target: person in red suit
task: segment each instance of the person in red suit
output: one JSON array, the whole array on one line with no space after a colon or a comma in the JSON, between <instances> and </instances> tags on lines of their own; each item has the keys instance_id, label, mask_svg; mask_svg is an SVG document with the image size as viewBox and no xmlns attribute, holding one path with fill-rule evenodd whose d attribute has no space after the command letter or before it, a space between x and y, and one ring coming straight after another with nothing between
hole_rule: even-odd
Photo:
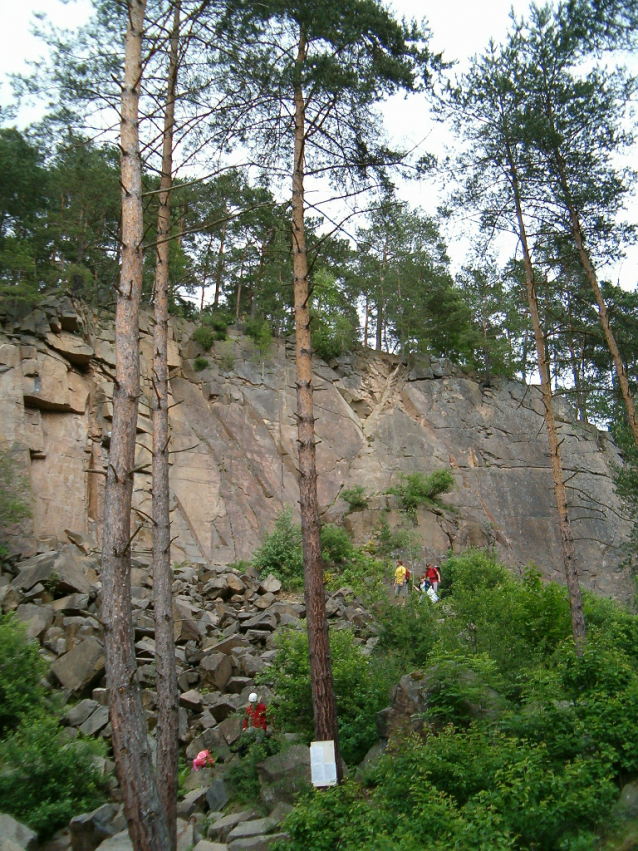
<instances>
[{"instance_id":1,"label":"person in red suit","mask_svg":"<svg viewBox=\"0 0 638 851\"><path fill-rule=\"evenodd\" d=\"M266 714L267 708L265 704L259 701L258 695L252 692L249 696L249 704L246 710L242 728L244 730L251 728L267 731L267 721Z\"/></svg>"}]
</instances>

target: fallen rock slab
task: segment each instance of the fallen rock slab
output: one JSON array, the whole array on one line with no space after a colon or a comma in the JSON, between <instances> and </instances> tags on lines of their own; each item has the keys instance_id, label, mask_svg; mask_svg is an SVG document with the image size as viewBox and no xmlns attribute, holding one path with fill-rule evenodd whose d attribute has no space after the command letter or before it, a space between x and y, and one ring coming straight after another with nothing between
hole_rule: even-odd
<instances>
[{"instance_id":1,"label":"fallen rock slab","mask_svg":"<svg viewBox=\"0 0 638 851\"><path fill-rule=\"evenodd\" d=\"M69 824L71 836L71 846L74 851L94 851L105 840L115 835L117 831L112 823L118 808L113 804L105 804L91 813L86 813L73 818Z\"/></svg>"},{"instance_id":2,"label":"fallen rock slab","mask_svg":"<svg viewBox=\"0 0 638 851\"><path fill-rule=\"evenodd\" d=\"M243 821L239 823L232 829L228 835L228 843L234 840L257 836L262 836L269 833L275 827L275 823L269 818L263 818L259 819Z\"/></svg>"},{"instance_id":3,"label":"fallen rock slab","mask_svg":"<svg viewBox=\"0 0 638 851\"><path fill-rule=\"evenodd\" d=\"M34 851L37 845L37 834L29 828L19 822L10 815L0 813L0 838L13 843L19 848L25 851Z\"/></svg>"},{"instance_id":4,"label":"fallen rock slab","mask_svg":"<svg viewBox=\"0 0 638 851\"><path fill-rule=\"evenodd\" d=\"M63 687L73 692L78 693L89 687L99 677L103 674L105 663L105 650L95 636L90 636L82 641L61 657L51 666L51 670Z\"/></svg>"}]
</instances>

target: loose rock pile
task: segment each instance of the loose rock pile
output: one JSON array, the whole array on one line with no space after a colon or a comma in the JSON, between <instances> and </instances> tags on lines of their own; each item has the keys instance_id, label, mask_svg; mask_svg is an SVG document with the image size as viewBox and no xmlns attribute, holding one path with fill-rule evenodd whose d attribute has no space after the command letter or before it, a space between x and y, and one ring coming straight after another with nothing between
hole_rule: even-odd
<instances>
[{"instance_id":1,"label":"loose rock pile","mask_svg":"<svg viewBox=\"0 0 638 851\"><path fill-rule=\"evenodd\" d=\"M304 629L305 607L300 596L282 593L281 582L273 576L260 578L255 570L184 564L174 568L173 601L178 683L180 693L179 738L188 761L206 748L215 754L216 768L193 773L186 785L186 794L179 806L182 850L202 839L198 851L257 849L267 848L296 791L310 780L308 748L289 736L288 749L265 760L259 767L262 800L254 802L262 812L222 813L233 793L224 779L225 764L236 758L231 749L241 735L243 713L250 693L256 690L267 705L274 694L264 685L256 686L255 677L272 663L276 653L274 640L277 629ZM111 738L101 616L102 590L96 544L85 536L68 532L69 544L59 551L46 551L0 572L0 605L4 613L13 612L25 625L28 637L41 643L41 654L50 664L49 685L63 694L69 705L63 720L69 739L81 735ZM155 684L155 632L152 571L147 559L139 553L132 558L132 602L138 671L151 743L157 720ZM100 808L95 813L79 815L51 850L112 851L129 848L112 760L101 763L115 802ZM344 588L327 597L327 612L333 629L352 628L365 653L371 652L378 638L370 615L350 589ZM211 830L203 836L204 815Z\"/></svg>"}]
</instances>

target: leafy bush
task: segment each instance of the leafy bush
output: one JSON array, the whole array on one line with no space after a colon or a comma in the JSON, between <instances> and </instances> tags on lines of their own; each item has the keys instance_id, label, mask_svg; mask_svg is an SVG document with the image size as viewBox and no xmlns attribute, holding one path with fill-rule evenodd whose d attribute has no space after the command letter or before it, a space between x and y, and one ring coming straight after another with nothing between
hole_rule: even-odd
<instances>
[{"instance_id":1,"label":"leafy bush","mask_svg":"<svg viewBox=\"0 0 638 851\"><path fill-rule=\"evenodd\" d=\"M199 344L206 350L210 349L215 339L215 335L211 328L201 324L192 335L193 341Z\"/></svg>"},{"instance_id":2,"label":"leafy bush","mask_svg":"<svg viewBox=\"0 0 638 851\"><path fill-rule=\"evenodd\" d=\"M254 735L243 733L234 749L242 751L246 748L239 761L231 762L224 776L225 781L232 787L234 797L243 803L252 806L260 799L260 787L257 768L258 764L270 756L282 750L283 743L280 737L275 735L261 739L255 739Z\"/></svg>"},{"instance_id":3,"label":"leafy bush","mask_svg":"<svg viewBox=\"0 0 638 851\"><path fill-rule=\"evenodd\" d=\"M350 512L367 508L368 504L368 498L364 487L360 485L356 485L349 489L343 489L340 494L340 498L347 502L349 507L348 510Z\"/></svg>"},{"instance_id":4,"label":"leafy bush","mask_svg":"<svg viewBox=\"0 0 638 851\"><path fill-rule=\"evenodd\" d=\"M43 665L38 653L38 645L26 639L23 628L10 616L1 616L0 621L0 798L3 810L25 823L45 838L67 823L73 815L96 808L103 796L102 784L95 764L95 756L103 753L103 744L80 739L70 742L60 727L57 710L49 701L40 681L43 673Z\"/></svg>"},{"instance_id":5,"label":"leafy bush","mask_svg":"<svg viewBox=\"0 0 638 851\"><path fill-rule=\"evenodd\" d=\"M321 544L324 561L336 565L342 565L354 557L354 548L346 530L341 527L334 525L328 524L321 527Z\"/></svg>"},{"instance_id":6,"label":"leafy bush","mask_svg":"<svg viewBox=\"0 0 638 851\"><path fill-rule=\"evenodd\" d=\"M438 470L427 476L419 472L403 475L399 484L388 489L388 493L398 496L401 501L403 509L412 515L421 504L435 503L436 497L450 491L455 484L453 474L448 470Z\"/></svg>"},{"instance_id":7,"label":"leafy bush","mask_svg":"<svg viewBox=\"0 0 638 851\"><path fill-rule=\"evenodd\" d=\"M219 358L220 366L223 371L230 372L234 369L235 365L234 344L231 340L225 343L222 343L219 348Z\"/></svg>"},{"instance_id":8,"label":"leafy bush","mask_svg":"<svg viewBox=\"0 0 638 851\"><path fill-rule=\"evenodd\" d=\"M532 569L519 581L488 553L470 550L442 565L447 587L439 605L409 600L405 607L378 605L379 657L395 665L396 677L422 667L428 680L425 735L396 738L377 766L366 774L367 788L351 781L340 788L304 794L284 826L290 835L289 851L305 848L386 851L441 851L452 848L462 851L593 851L600 846L600 837L621 785L638 774L638 618L611 601L584 595L589 643L580 657L574 651L566 589L546 582ZM296 672L291 678L302 700L301 675Z\"/></svg>"},{"instance_id":9,"label":"leafy bush","mask_svg":"<svg viewBox=\"0 0 638 851\"><path fill-rule=\"evenodd\" d=\"M264 319L252 319L244 323L244 333L253 341L257 348L261 357L265 357L270 351L272 344L272 333L269 323Z\"/></svg>"},{"instance_id":10,"label":"leafy bush","mask_svg":"<svg viewBox=\"0 0 638 851\"><path fill-rule=\"evenodd\" d=\"M326 361L336 358L353 348L357 343L356 329L351 319L346 316L337 316L329 320L321 316L315 316L311 338L312 347L315 354Z\"/></svg>"},{"instance_id":11,"label":"leafy bush","mask_svg":"<svg viewBox=\"0 0 638 851\"><path fill-rule=\"evenodd\" d=\"M359 763L376 740L376 713L387 705L390 682L386 672L371 659L363 655L351 632L345 630L330 632L330 645L339 722L339 734L341 753L347 764L352 765ZM276 699L271 710L275 723L283 730L298 733L308 742L314 738L314 728L307 632L285 632L276 638L277 654L274 665L261 675L262 680L273 683Z\"/></svg>"},{"instance_id":12,"label":"leafy bush","mask_svg":"<svg viewBox=\"0 0 638 851\"><path fill-rule=\"evenodd\" d=\"M254 554L252 564L264 576L272 574L279 578L288 588L298 588L303 586L303 558L301 536L301 527L293 521L292 509L288 506L277 518L273 531L265 537L264 541Z\"/></svg>"},{"instance_id":13,"label":"leafy bush","mask_svg":"<svg viewBox=\"0 0 638 851\"><path fill-rule=\"evenodd\" d=\"M23 625L11 615L0 615L0 736L10 727L15 727L25 715L42 705L43 693L40 681L44 673L44 664L38 652L38 645L34 642L29 642L26 638Z\"/></svg>"},{"instance_id":14,"label":"leafy bush","mask_svg":"<svg viewBox=\"0 0 638 851\"><path fill-rule=\"evenodd\" d=\"M209 360L204 357L197 357L194 361L193 367L196 372L200 372L206 369L209 365Z\"/></svg>"},{"instance_id":15,"label":"leafy bush","mask_svg":"<svg viewBox=\"0 0 638 851\"><path fill-rule=\"evenodd\" d=\"M103 788L95 760L96 756L103 755L104 747L100 742L79 739L69 743L54 717L37 714L26 717L16 731L0 743L0 798L3 810L29 826L45 838L67 823L74 815L94 809L103 798Z\"/></svg>"}]
</instances>

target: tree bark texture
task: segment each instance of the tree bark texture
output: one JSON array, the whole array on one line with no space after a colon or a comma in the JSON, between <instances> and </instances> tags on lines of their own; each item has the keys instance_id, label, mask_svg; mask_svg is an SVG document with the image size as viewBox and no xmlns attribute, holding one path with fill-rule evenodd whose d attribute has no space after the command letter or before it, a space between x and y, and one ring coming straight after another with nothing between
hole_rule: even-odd
<instances>
[{"instance_id":1,"label":"tree bark texture","mask_svg":"<svg viewBox=\"0 0 638 851\"><path fill-rule=\"evenodd\" d=\"M316 740L334 740L337 763L337 779L340 784L342 777L337 716L325 604L316 471L316 455L314 422L308 276L304 213L304 181L305 105L301 80L301 73L306 55L306 37L301 31L296 62L294 89L295 127L292 206L292 232L296 342L297 396L300 503L303 549L305 597L315 733Z\"/></svg>"},{"instance_id":2,"label":"tree bark texture","mask_svg":"<svg viewBox=\"0 0 638 851\"><path fill-rule=\"evenodd\" d=\"M218 308L221 289L223 270L224 254L227 224L225 220L222 225L222 230L220 240L220 244L217 261L214 302L214 309ZM226 210L224 207L224 215L226 215Z\"/></svg>"},{"instance_id":3,"label":"tree bark texture","mask_svg":"<svg viewBox=\"0 0 638 851\"><path fill-rule=\"evenodd\" d=\"M575 560L574 545L569 516L560 448L554 410L550 374L546 356L545 337L540 320L533 268L524 220L516 168L512 156L509 160L519 234L523 252L527 296L537 351L537 359L544 409L544 419L549 444L551 465L561 538L565 576L569 595L573 635L577 654L581 653L586 643L586 630L580 586Z\"/></svg>"},{"instance_id":4,"label":"tree bark texture","mask_svg":"<svg viewBox=\"0 0 638 851\"><path fill-rule=\"evenodd\" d=\"M178 777L178 699L172 603L172 577L170 553L169 477L168 448L169 439L168 394L168 359L167 355L169 262L174 125L175 121L175 95L177 82L180 20L180 4L179 0L174 5L173 26L170 43L163 136L162 167L159 200L154 301L153 384L152 420L153 424L152 485L153 547L153 583L155 614L157 721L157 785L169 833L170 851L176 848L176 833Z\"/></svg>"},{"instance_id":5,"label":"tree bark texture","mask_svg":"<svg viewBox=\"0 0 638 851\"><path fill-rule=\"evenodd\" d=\"M168 831L156 785L138 681L131 610L130 564L131 560L131 506L135 458L135 445L139 392L139 305L142 287L142 255L143 221L141 165L139 146L139 96L142 68L141 59L146 0L128 0L128 22L125 46L124 78L121 99L122 248L120 277L116 306L115 332L116 372L113 399L113 417L105 498L102 574L107 677L113 750L130 835L135 851L165 851L169 848Z\"/></svg>"}]
</instances>

